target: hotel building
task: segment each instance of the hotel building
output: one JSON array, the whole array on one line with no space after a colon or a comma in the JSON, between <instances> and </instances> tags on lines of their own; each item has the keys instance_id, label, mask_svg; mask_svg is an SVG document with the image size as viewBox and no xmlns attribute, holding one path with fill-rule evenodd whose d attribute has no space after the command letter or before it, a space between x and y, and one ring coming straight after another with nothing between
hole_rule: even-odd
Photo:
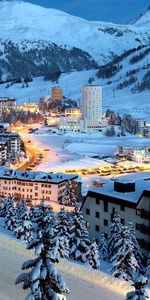
<instances>
[{"instance_id":1,"label":"hotel building","mask_svg":"<svg viewBox=\"0 0 150 300\"><path fill-rule=\"evenodd\" d=\"M107 237L109 233L109 230L114 212L117 210L120 215L122 223L126 225L131 221L135 229L137 237L143 253L147 255L150 250L150 178L135 180L137 181L133 181L129 178L121 178L117 180L109 180L101 187L93 188L89 190L87 195L82 205L81 211L82 211L85 222L86 220L86 225L89 231L91 239L95 238L99 238L101 233L104 233Z\"/></svg>"}]
</instances>

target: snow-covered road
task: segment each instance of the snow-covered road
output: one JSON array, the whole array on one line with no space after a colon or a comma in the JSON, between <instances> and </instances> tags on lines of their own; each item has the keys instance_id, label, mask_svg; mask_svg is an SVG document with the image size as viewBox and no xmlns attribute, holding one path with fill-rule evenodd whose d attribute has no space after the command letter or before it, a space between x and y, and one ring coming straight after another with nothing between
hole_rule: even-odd
<instances>
[{"instance_id":1,"label":"snow-covered road","mask_svg":"<svg viewBox=\"0 0 150 300\"><path fill-rule=\"evenodd\" d=\"M21 271L21 267L22 263L25 259L22 255L17 254L7 249L1 245L0 248L0 300L21 300L25 299L26 293L22 290L21 285L16 286L14 283L15 279ZM67 299L70 300L95 300L99 299L102 300L122 300L126 298L122 296L95 284L87 282L86 280L82 280L79 278L63 271L61 272L65 279L69 287L71 292Z\"/></svg>"}]
</instances>

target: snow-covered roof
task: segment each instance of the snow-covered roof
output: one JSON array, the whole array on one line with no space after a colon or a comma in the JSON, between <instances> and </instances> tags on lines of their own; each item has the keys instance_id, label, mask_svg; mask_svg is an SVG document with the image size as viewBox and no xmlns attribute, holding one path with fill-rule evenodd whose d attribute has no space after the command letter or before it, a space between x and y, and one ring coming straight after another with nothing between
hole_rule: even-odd
<instances>
[{"instance_id":1,"label":"snow-covered roof","mask_svg":"<svg viewBox=\"0 0 150 300\"><path fill-rule=\"evenodd\" d=\"M2 127L6 128L6 129L10 127L10 124L8 123L0 123L0 127Z\"/></svg>"},{"instance_id":2,"label":"snow-covered roof","mask_svg":"<svg viewBox=\"0 0 150 300\"><path fill-rule=\"evenodd\" d=\"M144 192L146 192L150 193L150 178L140 179L134 180L134 181L127 177L123 178L119 178L118 180L111 180L111 179L106 182L104 186L100 187L95 187L91 189L88 191L88 195L97 194L98 196L99 197L104 196L109 199L110 198L116 199L120 205L120 200L125 201L132 203L137 204L141 197ZM114 182L118 182L124 184L135 183L135 190L130 192L125 192L115 191L114 188Z\"/></svg>"},{"instance_id":3,"label":"snow-covered roof","mask_svg":"<svg viewBox=\"0 0 150 300\"><path fill-rule=\"evenodd\" d=\"M40 172L20 171L11 169L9 169L1 167L0 170L0 179L16 179L25 181L40 182L52 183L57 184L67 180L76 179L78 176L79 175L73 174L55 173L51 172L50 173Z\"/></svg>"}]
</instances>

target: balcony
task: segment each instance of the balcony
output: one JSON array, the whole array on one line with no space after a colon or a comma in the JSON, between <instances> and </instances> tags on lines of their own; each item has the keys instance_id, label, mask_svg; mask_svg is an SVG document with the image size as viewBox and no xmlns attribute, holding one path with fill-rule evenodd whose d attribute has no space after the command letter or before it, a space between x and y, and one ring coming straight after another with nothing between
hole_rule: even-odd
<instances>
[{"instance_id":1,"label":"balcony","mask_svg":"<svg viewBox=\"0 0 150 300\"><path fill-rule=\"evenodd\" d=\"M142 233L146 234L150 236L150 227L148 226L143 225L145 224L141 224L141 231L140 229L141 233Z\"/></svg>"},{"instance_id":2,"label":"balcony","mask_svg":"<svg viewBox=\"0 0 150 300\"><path fill-rule=\"evenodd\" d=\"M147 211L143 209L141 211L141 218L147 219L150 220L150 211Z\"/></svg>"},{"instance_id":3,"label":"balcony","mask_svg":"<svg viewBox=\"0 0 150 300\"><path fill-rule=\"evenodd\" d=\"M136 209L136 215L140 216L142 218L150 220L150 211L149 211L142 209Z\"/></svg>"}]
</instances>

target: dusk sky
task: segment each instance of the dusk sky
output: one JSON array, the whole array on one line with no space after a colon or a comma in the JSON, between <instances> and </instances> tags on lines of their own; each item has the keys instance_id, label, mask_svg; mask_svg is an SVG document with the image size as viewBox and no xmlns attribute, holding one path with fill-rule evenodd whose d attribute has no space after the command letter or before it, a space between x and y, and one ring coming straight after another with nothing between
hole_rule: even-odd
<instances>
[{"instance_id":1,"label":"dusk sky","mask_svg":"<svg viewBox=\"0 0 150 300\"><path fill-rule=\"evenodd\" d=\"M55 8L69 13L78 16L91 20L110 21L118 23L126 23L131 21L141 14L140 13L145 11L150 4L149 0L27 0L24 1L30 2L41 5L47 7Z\"/></svg>"}]
</instances>

